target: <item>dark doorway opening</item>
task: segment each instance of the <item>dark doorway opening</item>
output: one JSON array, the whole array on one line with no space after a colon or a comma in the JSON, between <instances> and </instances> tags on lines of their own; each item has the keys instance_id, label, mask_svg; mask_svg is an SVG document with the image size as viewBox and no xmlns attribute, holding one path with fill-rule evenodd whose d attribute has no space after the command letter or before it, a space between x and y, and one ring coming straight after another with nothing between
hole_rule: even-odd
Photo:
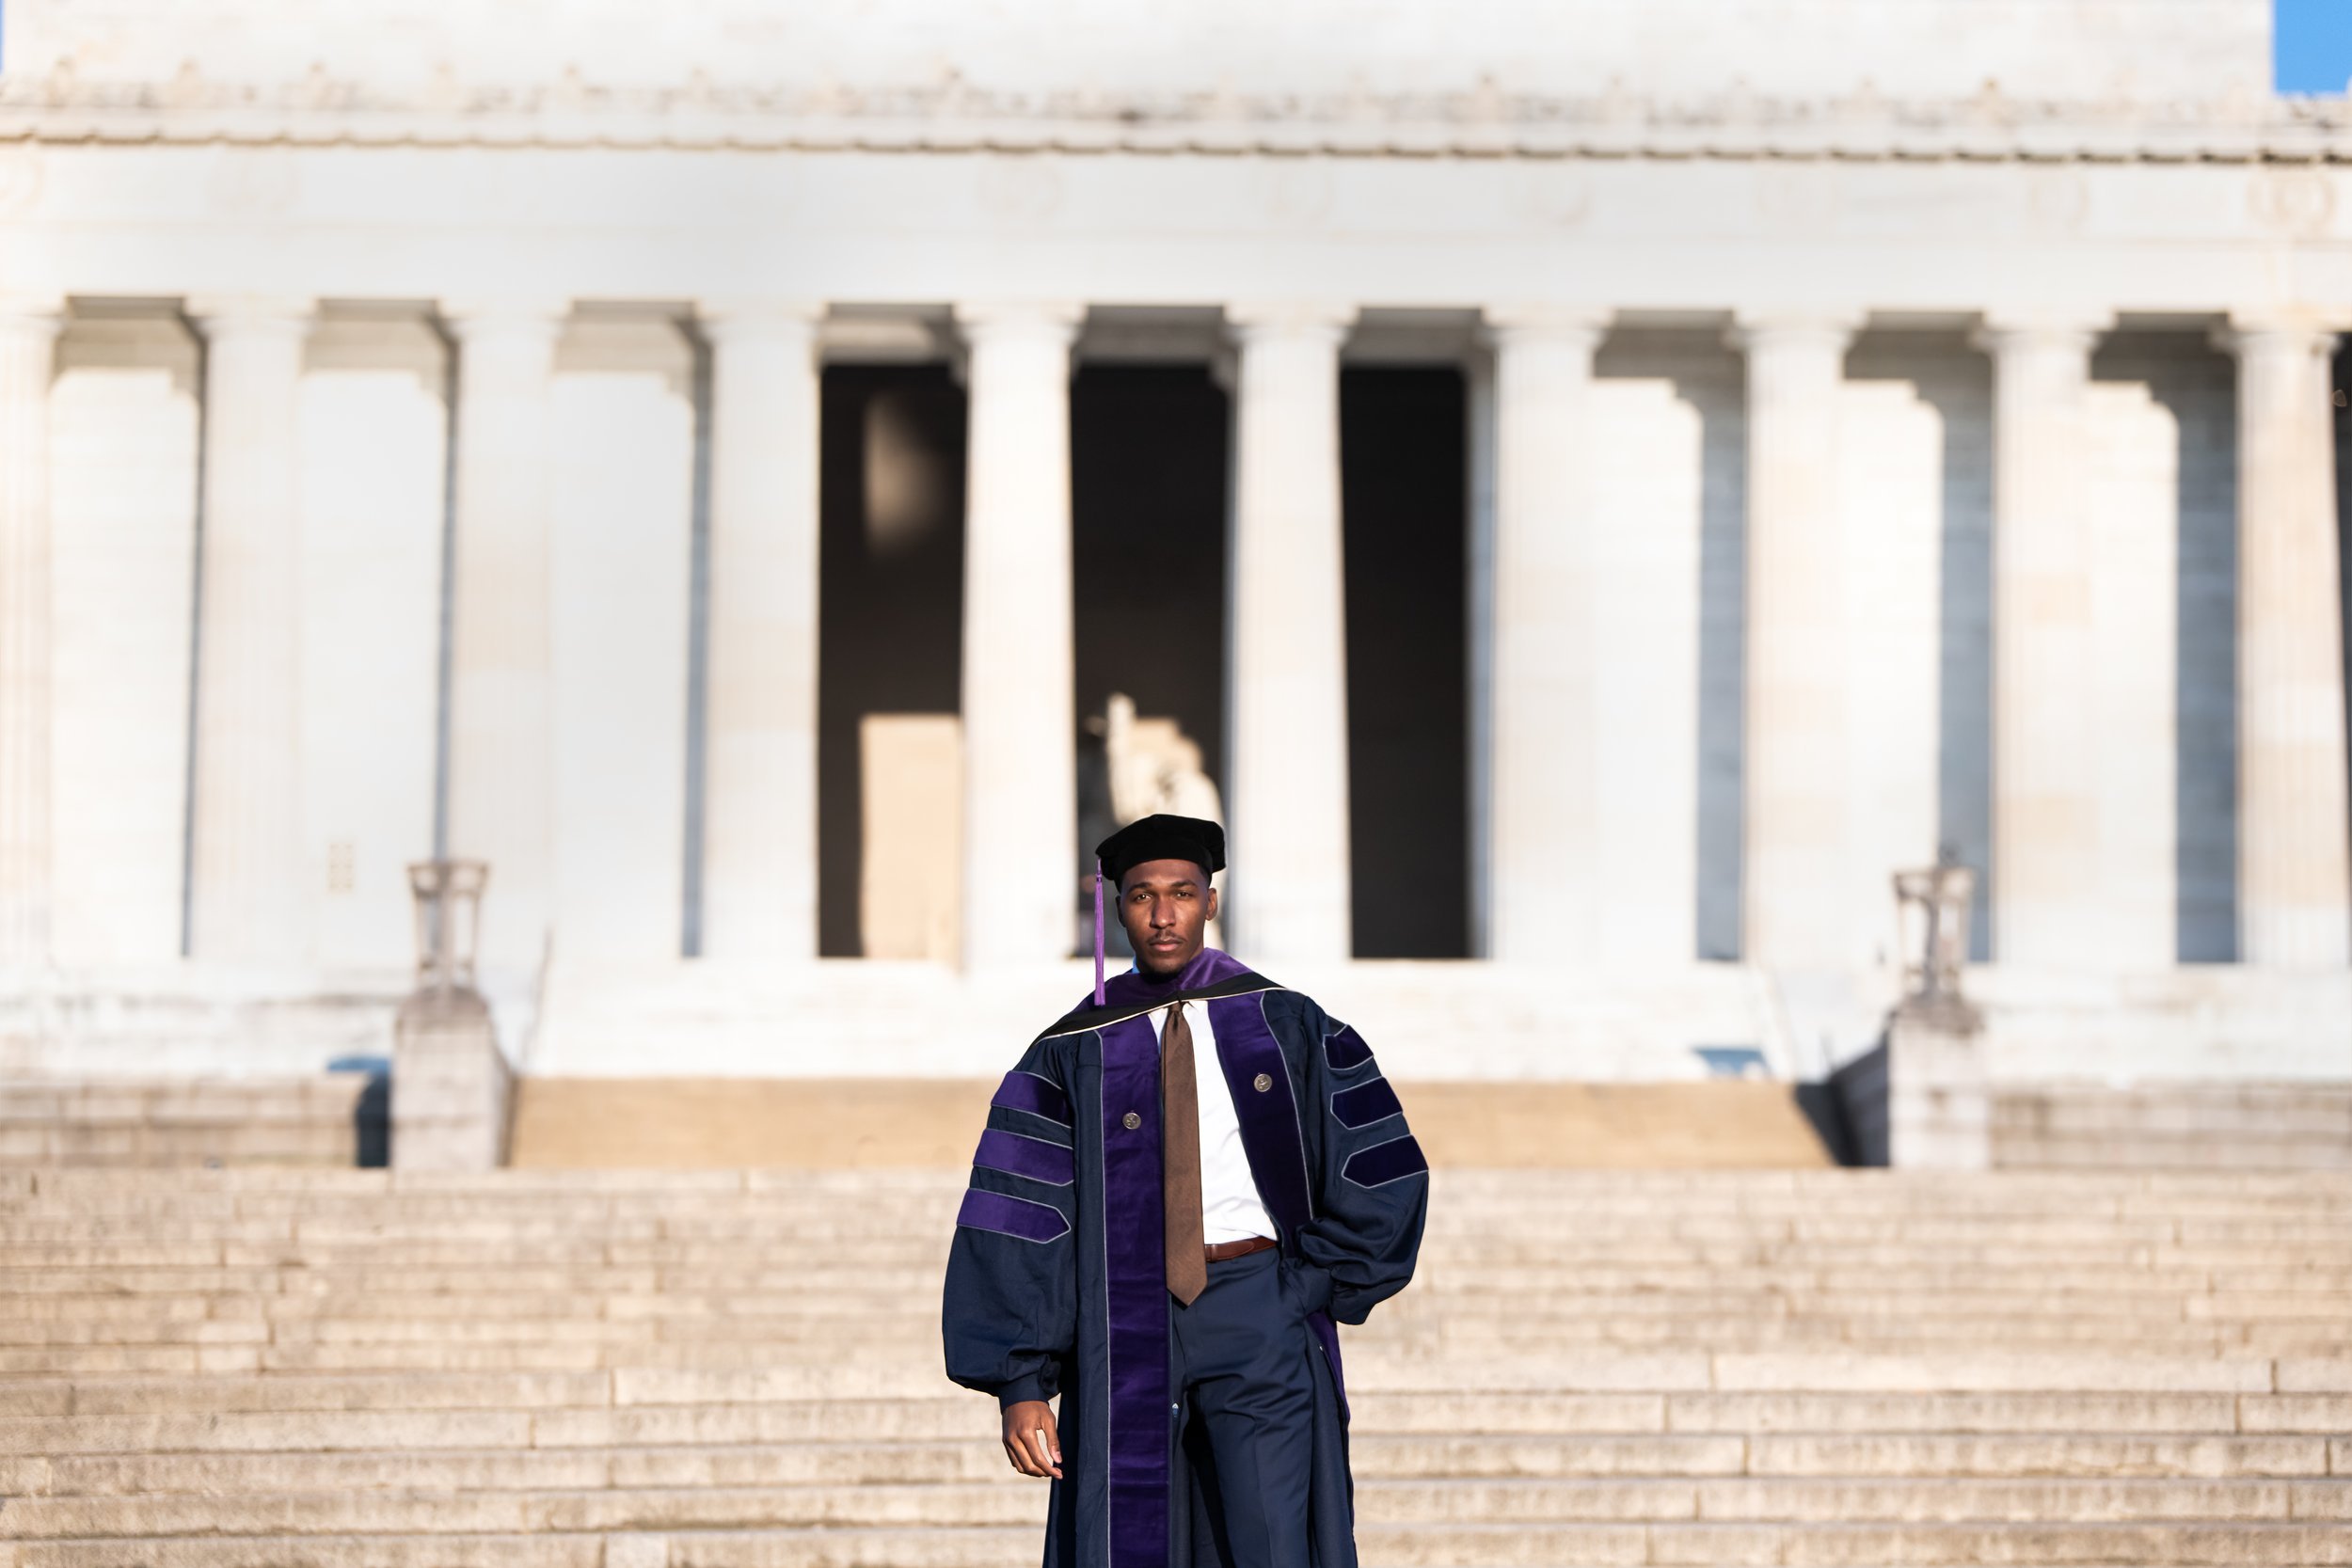
<instances>
[{"instance_id":1,"label":"dark doorway opening","mask_svg":"<svg viewBox=\"0 0 2352 1568\"><path fill-rule=\"evenodd\" d=\"M1144 720L1172 720L1200 751L1202 769L1223 795L1229 401L1205 364L1115 364L1082 366L1072 389L1073 625L1076 711L1080 723L1079 827L1082 861L1115 826L1103 730L1112 696L1122 693ZM1123 952L1123 936L1114 924L1106 935Z\"/></svg>"},{"instance_id":2,"label":"dark doorway opening","mask_svg":"<svg viewBox=\"0 0 2352 1568\"><path fill-rule=\"evenodd\" d=\"M864 835L860 723L869 714L955 714L960 708L966 420L965 394L945 366L829 366L823 373L821 404L818 728L819 952L824 957L863 957L859 904Z\"/></svg>"},{"instance_id":3,"label":"dark doorway opening","mask_svg":"<svg viewBox=\"0 0 2352 1568\"><path fill-rule=\"evenodd\" d=\"M1462 958L1470 955L1467 745L1467 388L1458 368L1347 368L1341 378L1341 437L1345 592L1354 952L1359 958Z\"/></svg>"}]
</instances>

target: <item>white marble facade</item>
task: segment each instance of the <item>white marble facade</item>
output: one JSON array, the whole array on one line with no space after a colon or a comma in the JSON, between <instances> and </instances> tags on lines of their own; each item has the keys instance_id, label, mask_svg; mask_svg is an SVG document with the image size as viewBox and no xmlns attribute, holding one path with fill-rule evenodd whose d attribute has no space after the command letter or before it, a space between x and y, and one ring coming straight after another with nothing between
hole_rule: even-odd
<instances>
[{"instance_id":1,"label":"white marble facade","mask_svg":"<svg viewBox=\"0 0 2352 1568\"><path fill-rule=\"evenodd\" d=\"M1234 398L1228 703L1234 931L1253 960L1389 1012L1416 1069L1446 1076L1678 1076L1696 1044L1757 1044L1779 1070L1812 1072L1864 1042L1891 982L1889 874L1959 842L1991 873L1979 985L2019 1060L2084 1040L2082 1071L2352 1077L2352 896L2329 353L2352 320L2352 112L2267 96L2267 0L1656 1L1192 7L1181 39L1140 2L640 7L553 0L506 6L10 1L0 45L0 1070L287 1069L373 1044L412 952L402 865L446 841L494 864L484 946L523 1065L540 1071L976 1071L1065 994L1073 776L1069 378L1073 356L1216 359ZM995 891L954 969L816 961L817 388L826 363L949 358L970 396L962 710L963 876ZM1351 965L1337 375L1352 362L1459 363L1470 386L1474 960ZM1004 1035L927 1056L906 1010L961 1006ZM710 580L691 581L697 508L707 508Z\"/></svg>"}]
</instances>

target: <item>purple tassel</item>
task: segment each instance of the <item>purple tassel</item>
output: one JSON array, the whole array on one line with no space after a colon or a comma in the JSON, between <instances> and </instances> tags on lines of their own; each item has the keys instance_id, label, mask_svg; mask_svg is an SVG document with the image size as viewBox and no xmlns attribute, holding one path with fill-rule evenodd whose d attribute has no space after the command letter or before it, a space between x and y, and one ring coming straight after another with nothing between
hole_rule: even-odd
<instances>
[{"instance_id":1,"label":"purple tassel","mask_svg":"<svg viewBox=\"0 0 2352 1568\"><path fill-rule=\"evenodd\" d=\"M1093 998L1095 1006L1105 1006L1104 970L1105 966L1102 864L1099 857L1095 861L1093 923L1095 979Z\"/></svg>"}]
</instances>

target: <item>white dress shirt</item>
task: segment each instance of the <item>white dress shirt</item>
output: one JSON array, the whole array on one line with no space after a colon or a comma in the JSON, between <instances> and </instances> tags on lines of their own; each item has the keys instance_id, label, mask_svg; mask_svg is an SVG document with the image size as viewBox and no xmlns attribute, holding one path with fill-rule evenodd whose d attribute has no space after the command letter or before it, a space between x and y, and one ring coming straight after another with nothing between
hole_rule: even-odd
<instances>
[{"instance_id":1,"label":"white dress shirt","mask_svg":"<svg viewBox=\"0 0 2352 1568\"><path fill-rule=\"evenodd\" d=\"M1260 1197L1243 1144L1235 1106L1220 1061L1207 1004L1196 1000L1185 1005L1184 1015L1193 1037L1200 1142L1204 1243L1213 1244L1255 1237L1275 1238L1275 1227ZM1162 1008L1154 1015L1156 1028L1163 1037L1173 1008Z\"/></svg>"}]
</instances>

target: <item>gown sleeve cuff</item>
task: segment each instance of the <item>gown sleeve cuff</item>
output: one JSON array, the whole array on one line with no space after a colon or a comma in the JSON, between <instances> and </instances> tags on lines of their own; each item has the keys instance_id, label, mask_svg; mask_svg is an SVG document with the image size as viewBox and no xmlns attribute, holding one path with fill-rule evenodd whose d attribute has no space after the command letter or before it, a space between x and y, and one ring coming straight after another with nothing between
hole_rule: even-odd
<instances>
[{"instance_id":1,"label":"gown sleeve cuff","mask_svg":"<svg viewBox=\"0 0 2352 1568\"><path fill-rule=\"evenodd\" d=\"M1043 1370L1024 1376L1003 1386L998 1393L1000 1410L1010 1408L1014 1404L1025 1402L1049 1402L1054 1391Z\"/></svg>"}]
</instances>

